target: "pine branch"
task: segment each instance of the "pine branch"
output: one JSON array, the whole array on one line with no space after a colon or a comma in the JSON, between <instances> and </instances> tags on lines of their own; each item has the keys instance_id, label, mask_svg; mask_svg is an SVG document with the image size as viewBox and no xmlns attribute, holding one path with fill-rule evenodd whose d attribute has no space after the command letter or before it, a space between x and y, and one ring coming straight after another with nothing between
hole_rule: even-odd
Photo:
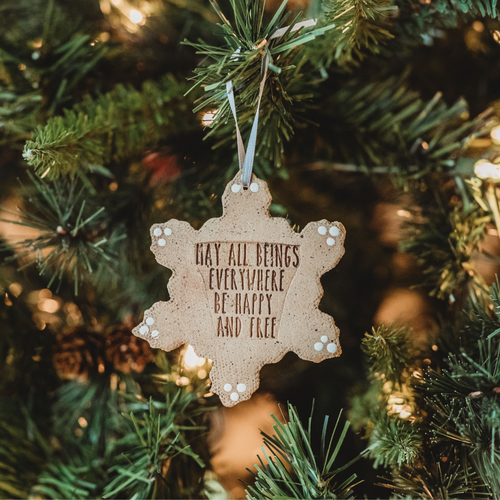
<instances>
[{"instance_id":1,"label":"pine branch","mask_svg":"<svg viewBox=\"0 0 500 500\"><path fill-rule=\"evenodd\" d=\"M365 49L373 53L379 53L379 45L394 37L389 30L390 26L388 22L397 11L397 7L391 4L391 0L328 0L325 4L325 17L327 21L335 24L335 29L331 31L322 39L315 43L314 51L311 51L311 56L315 57L314 52L319 49L320 55L319 64L327 68L334 62L342 66L354 60L359 61L364 57Z\"/></svg>"},{"instance_id":2,"label":"pine branch","mask_svg":"<svg viewBox=\"0 0 500 500\"><path fill-rule=\"evenodd\" d=\"M407 497L430 500L455 499L461 498L466 499L487 496L481 487L482 485L472 467L462 463L457 464L449 459L443 463L439 462L418 467L410 466L405 466L387 483L381 485L389 488L394 491L396 499L409 499Z\"/></svg>"},{"instance_id":3,"label":"pine branch","mask_svg":"<svg viewBox=\"0 0 500 500\"><path fill-rule=\"evenodd\" d=\"M135 433L129 433L117 442L113 454L115 464L109 470L109 479L103 493L103 498L118 498L124 496L128 498L174 498L181 497L196 498L203 486L203 470L206 466L204 462L187 441L187 433L195 433L191 440L205 431L205 427L200 425L199 417L213 408L196 404L198 400L196 393L190 392L171 384L165 402L145 401L130 403L130 420L135 429ZM175 465L177 461L182 463L180 470Z\"/></svg>"},{"instance_id":4,"label":"pine branch","mask_svg":"<svg viewBox=\"0 0 500 500\"><path fill-rule=\"evenodd\" d=\"M485 313L481 315L474 313L475 321L482 324L477 347L468 350L462 349L459 354L449 356L444 367L440 370L428 370L421 379L416 379L415 389L421 396L426 405L426 411L432 415L431 423L434 442L448 446L452 443L460 446L467 451L484 484L495 497L500 493L500 484L497 479L500 471L500 401L498 395L500 391L500 343L498 338L490 335L491 316ZM478 305L470 301L466 313L477 311ZM491 296L496 300L499 287L495 286L490 289ZM488 304L484 303L483 308L488 308ZM478 325L473 326L478 330Z\"/></svg>"},{"instance_id":5,"label":"pine branch","mask_svg":"<svg viewBox=\"0 0 500 500\"><path fill-rule=\"evenodd\" d=\"M391 418L385 413L375 419L375 426L370 435L368 449L370 452L370 456L374 461L373 466L376 468L381 465L387 468L400 467L403 465L413 466L422 453L423 438L420 432L420 428L415 424L399 418Z\"/></svg>"},{"instance_id":6,"label":"pine branch","mask_svg":"<svg viewBox=\"0 0 500 500\"><path fill-rule=\"evenodd\" d=\"M467 352L475 356L478 351L479 341L495 337L500 331L500 319L499 315L500 311L500 289L498 280L490 288L490 295L491 303L479 302L472 302L464 312L463 316L467 335L462 338L461 347ZM493 308L494 313L490 308L490 303Z\"/></svg>"},{"instance_id":7,"label":"pine branch","mask_svg":"<svg viewBox=\"0 0 500 500\"><path fill-rule=\"evenodd\" d=\"M115 255L113 246L124 237L115 233L106 236L102 207L98 209L87 208L88 189L84 186L78 192L76 180L61 180L51 185L30 175L36 191L35 195L25 188L27 207L21 211L22 215L19 221L11 219L1 220L37 230L38 235L15 244L14 255L6 258L6 262L15 261L22 262L22 268L36 264L41 275L49 274L48 288L57 282L57 290L68 275L73 279L75 295L77 295L79 284L86 274L93 272L94 268L103 265L112 270Z\"/></svg>"},{"instance_id":8,"label":"pine branch","mask_svg":"<svg viewBox=\"0 0 500 500\"><path fill-rule=\"evenodd\" d=\"M356 475L352 474L349 478L339 483L334 481L339 474L346 469L360 457L342 466L333 469L335 461L349 426L349 422L345 423L335 443L335 435L340 419L340 413L329 439L327 435L328 417L325 418L321 439L321 458L314 457L311 445L311 415L308 428L304 428L299 419L296 409L289 404L288 408L289 422L285 424L281 423L275 415L271 415L276 424L272 427L276 433L272 436L262 432L264 439L264 445L262 449L266 461L259 457L260 465L255 465L257 473L250 471L255 477L255 483L247 488L247 499L274 499L289 498L293 499L314 498L354 498L352 489L355 485ZM270 454L265 450L264 446L269 450Z\"/></svg>"},{"instance_id":9,"label":"pine branch","mask_svg":"<svg viewBox=\"0 0 500 500\"><path fill-rule=\"evenodd\" d=\"M440 371L431 370L424 376L426 394L437 394L463 398L472 394L474 398L489 397L494 397L500 390L500 343L491 339L479 340L478 359L473 359L469 353L464 350L458 355L451 355L447 362L447 368Z\"/></svg>"},{"instance_id":10,"label":"pine branch","mask_svg":"<svg viewBox=\"0 0 500 500\"><path fill-rule=\"evenodd\" d=\"M82 0L79 11L62 2L33 0L26 5L24 1L12 3L10 12L17 11L17 18L9 19L9 12L4 18L7 27L8 34L4 36L0 35L0 69L3 61L9 90L14 90L24 96L34 93L44 98L38 109L33 111L31 118L42 119L42 113L54 114L59 111L62 105L69 102L81 93L82 82L94 76L99 65L103 66L104 61L121 50L116 46L112 49L110 44L99 39L100 25L94 21L90 24L84 15L96 8L92 1ZM32 39L38 41L34 48Z\"/></svg>"},{"instance_id":11,"label":"pine branch","mask_svg":"<svg viewBox=\"0 0 500 500\"><path fill-rule=\"evenodd\" d=\"M70 110L66 110L63 116L51 118L44 127L38 127L33 134L33 140L26 143L23 155L26 161L41 175L46 175L50 178L56 178L62 175L74 175L81 169L87 171L100 168L110 163L139 156L146 150L156 145L167 135L182 132L182 126L191 129L195 124L191 121L186 122L178 120L178 114L186 111L187 105L182 98L186 85L178 83L173 77L165 77L158 83L146 82L140 91L120 85L114 90L95 99L88 98Z\"/></svg>"},{"instance_id":12,"label":"pine branch","mask_svg":"<svg viewBox=\"0 0 500 500\"><path fill-rule=\"evenodd\" d=\"M467 454L475 467L484 486L496 498L500 492L498 479L500 468L500 419L499 415L500 409L499 403L494 397L477 395L479 393L472 393L467 397L450 397L446 395L434 395L426 398L427 407L432 413L432 428L431 433L433 441L448 448L460 445L463 453ZM467 458L461 458L464 463L468 462Z\"/></svg>"},{"instance_id":13,"label":"pine branch","mask_svg":"<svg viewBox=\"0 0 500 500\"><path fill-rule=\"evenodd\" d=\"M399 386L403 377L403 373L411 362L414 355L414 350L411 339L411 332L407 327L388 326L382 325L376 329L374 327L371 334L365 333L361 348L367 356L370 367L370 372L372 377L391 382L395 386Z\"/></svg>"},{"instance_id":14,"label":"pine branch","mask_svg":"<svg viewBox=\"0 0 500 500\"><path fill-rule=\"evenodd\" d=\"M259 134L259 142L269 161L279 165L284 143L291 139L294 123L302 111L302 102L311 98L311 87L319 81L318 75L304 70L307 58L301 47L333 28L333 23L322 27L293 29L302 20L300 14L292 19L285 9L287 0L283 1L268 25L263 24L264 5L262 1L243 0L231 2L234 18L234 27L226 18L217 4L212 3L222 22L219 27L225 43L219 47L185 41L213 62L195 70L194 83L204 88L206 95L198 99L195 111L208 108L216 109L214 120L207 135L225 139L228 135L232 136L234 128L225 84L232 80L239 124L244 138L250 130L257 103L262 74L263 58L268 58L270 71L268 75L261 106L261 130ZM279 36L273 37L279 30L286 30Z\"/></svg>"},{"instance_id":15,"label":"pine branch","mask_svg":"<svg viewBox=\"0 0 500 500\"><path fill-rule=\"evenodd\" d=\"M400 245L400 250L415 254L427 277L425 282L433 287L430 295L443 299L449 297L453 302L462 289L469 289L470 294L475 295L478 291L486 289L484 281L474 268L473 255L479 244L486 234L487 224L491 221L491 217L485 213L483 209L472 203L465 207L457 207L448 215L443 209L434 214L432 218L424 222L412 223L408 226L410 230L409 236Z\"/></svg>"},{"instance_id":16,"label":"pine branch","mask_svg":"<svg viewBox=\"0 0 500 500\"><path fill-rule=\"evenodd\" d=\"M30 435L29 429L30 425L22 415L25 413L15 400L0 398L0 498L28 498L31 485L36 481L37 476L42 469L47 455L46 443L41 442L37 433Z\"/></svg>"},{"instance_id":17,"label":"pine branch","mask_svg":"<svg viewBox=\"0 0 500 500\"><path fill-rule=\"evenodd\" d=\"M91 471L90 467L82 467L68 466L60 462L56 462L48 465L46 470L38 477L37 483L32 489L31 494L41 498L51 499L55 500L60 499L71 499L78 498L82 499L91 498L96 498L96 493L97 485L87 480L80 479Z\"/></svg>"},{"instance_id":18,"label":"pine branch","mask_svg":"<svg viewBox=\"0 0 500 500\"><path fill-rule=\"evenodd\" d=\"M0 145L3 147L8 146L12 147L14 142L14 144L23 142L28 138L31 131L36 125L36 118L41 106L42 97L39 92L31 92L24 94L19 94L0 85L0 115L1 119L0 126Z\"/></svg>"},{"instance_id":19,"label":"pine branch","mask_svg":"<svg viewBox=\"0 0 500 500\"><path fill-rule=\"evenodd\" d=\"M444 102L439 92L430 101L424 102L418 93L408 89L405 75L401 77L392 77L383 81L368 83L354 79L330 98L324 122L326 130L331 129L332 135L336 138L332 146L342 152L342 161L364 167L368 173L371 167L385 166L390 168L397 167L401 178L406 176L418 178L428 172L434 171L441 172L455 167L459 158L464 154L473 138L481 136L489 132L491 126L485 121L492 112L492 108L473 120L467 122L463 117L468 114L466 101L460 100L449 108Z\"/></svg>"},{"instance_id":20,"label":"pine branch","mask_svg":"<svg viewBox=\"0 0 500 500\"><path fill-rule=\"evenodd\" d=\"M320 68L330 68L333 63L340 66L357 66L369 53L376 54L381 53L385 59L396 53L400 56L403 50L422 44L431 45L433 39L445 29L456 28L461 21L468 22L477 17L488 17L496 19L500 13L496 0L467 0L463 2L452 0L441 0L437 2L417 3L407 0L343 0L338 2L330 0L325 5L325 18L335 23L335 29L313 43L308 51L314 62L314 66Z\"/></svg>"}]
</instances>

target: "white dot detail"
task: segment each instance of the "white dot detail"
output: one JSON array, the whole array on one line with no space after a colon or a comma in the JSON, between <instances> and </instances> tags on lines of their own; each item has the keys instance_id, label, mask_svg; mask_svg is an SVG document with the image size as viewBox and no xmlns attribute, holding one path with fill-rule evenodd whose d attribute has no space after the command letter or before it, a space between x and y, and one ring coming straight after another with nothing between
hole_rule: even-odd
<instances>
[{"instance_id":1,"label":"white dot detail","mask_svg":"<svg viewBox=\"0 0 500 500\"><path fill-rule=\"evenodd\" d=\"M141 326L139 330L140 334L145 335L149 332L149 330L148 326L144 325L142 326Z\"/></svg>"},{"instance_id":2,"label":"white dot detail","mask_svg":"<svg viewBox=\"0 0 500 500\"><path fill-rule=\"evenodd\" d=\"M228 383L224 385L224 389L226 392L230 392L232 389L232 385Z\"/></svg>"},{"instance_id":3,"label":"white dot detail","mask_svg":"<svg viewBox=\"0 0 500 500\"><path fill-rule=\"evenodd\" d=\"M324 335L324 336L321 337L321 342L326 343L328 342L328 337Z\"/></svg>"},{"instance_id":4,"label":"white dot detail","mask_svg":"<svg viewBox=\"0 0 500 500\"><path fill-rule=\"evenodd\" d=\"M318 233L321 235L326 235L327 233L327 228L324 226L319 226L318 229Z\"/></svg>"},{"instance_id":5,"label":"white dot detail","mask_svg":"<svg viewBox=\"0 0 500 500\"><path fill-rule=\"evenodd\" d=\"M322 342L319 342L314 344L314 348L316 351L320 351L322 350L324 346Z\"/></svg>"},{"instance_id":6,"label":"white dot detail","mask_svg":"<svg viewBox=\"0 0 500 500\"><path fill-rule=\"evenodd\" d=\"M162 232L161 228L157 227L158 228L155 228L153 232L155 236L159 236L163 233Z\"/></svg>"},{"instance_id":7,"label":"white dot detail","mask_svg":"<svg viewBox=\"0 0 500 500\"><path fill-rule=\"evenodd\" d=\"M155 337L155 339L159 337L160 334L158 330L153 330L151 334L154 339Z\"/></svg>"},{"instance_id":8,"label":"white dot detail","mask_svg":"<svg viewBox=\"0 0 500 500\"><path fill-rule=\"evenodd\" d=\"M337 352L338 348L336 344L334 343L329 343L327 347L328 352L333 353Z\"/></svg>"},{"instance_id":9,"label":"white dot detail","mask_svg":"<svg viewBox=\"0 0 500 500\"><path fill-rule=\"evenodd\" d=\"M259 185L256 183L251 183L250 188L251 191L255 193L256 191L257 193L259 189Z\"/></svg>"},{"instance_id":10,"label":"white dot detail","mask_svg":"<svg viewBox=\"0 0 500 500\"><path fill-rule=\"evenodd\" d=\"M241 185L237 184L233 184L231 188L232 192L235 193L239 192L241 189Z\"/></svg>"},{"instance_id":11,"label":"white dot detail","mask_svg":"<svg viewBox=\"0 0 500 500\"><path fill-rule=\"evenodd\" d=\"M150 326L154 324L155 322L155 321L152 317L148 317L146 320L146 324Z\"/></svg>"},{"instance_id":12,"label":"white dot detail","mask_svg":"<svg viewBox=\"0 0 500 500\"><path fill-rule=\"evenodd\" d=\"M239 400L239 394L235 392L233 392L232 394L231 392L230 399L235 402Z\"/></svg>"},{"instance_id":13,"label":"white dot detail","mask_svg":"<svg viewBox=\"0 0 500 500\"><path fill-rule=\"evenodd\" d=\"M172 234L172 230L169 228L165 228L164 230L164 234L167 236L171 235Z\"/></svg>"},{"instance_id":14,"label":"white dot detail","mask_svg":"<svg viewBox=\"0 0 500 500\"><path fill-rule=\"evenodd\" d=\"M329 231L330 235L334 236L338 236L340 233L340 231L338 227L334 226L332 226Z\"/></svg>"},{"instance_id":15,"label":"white dot detail","mask_svg":"<svg viewBox=\"0 0 500 500\"><path fill-rule=\"evenodd\" d=\"M166 240L162 238L158 240L158 245L162 247L164 247L166 244Z\"/></svg>"},{"instance_id":16,"label":"white dot detail","mask_svg":"<svg viewBox=\"0 0 500 500\"><path fill-rule=\"evenodd\" d=\"M241 383L237 385L237 391L241 393L245 392L246 390L246 385L242 383Z\"/></svg>"},{"instance_id":17,"label":"white dot detail","mask_svg":"<svg viewBox=\"0 0 500 500\"><path fill-rule=\"evenodd\" d=\"M327 243L329 246L333 246L335 243L335 239L333 238L329 238L327 239Z\"/></svg>"}]
</instances>

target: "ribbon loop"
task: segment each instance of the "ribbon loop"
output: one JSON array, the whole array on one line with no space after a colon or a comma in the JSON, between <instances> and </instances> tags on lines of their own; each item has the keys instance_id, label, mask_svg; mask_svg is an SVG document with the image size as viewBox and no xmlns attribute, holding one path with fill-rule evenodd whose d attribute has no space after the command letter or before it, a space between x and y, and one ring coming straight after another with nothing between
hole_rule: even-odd
<instances>
[{"instance_id":1,"label":"ribbon loop","mask_svg":"<svg viewBox=\"0 0 500 500\"><path fill-rule=\"evenodd\" d=\"M235 122L236 130L239 167L242 172L242 183L244 187L248 187L251 182L252 173L255 154L260 106L265 86L269 64L269 54L266 46L268 42L265 38L253 49L260 49L264 48L266 50L262 62L262 70L263 76L260 85L257 107L248 143L246 152L239 128L238 123L232 81L226 82L226 90L230 106ZM309 20L296 24L291 29L291 33L305 27L310 27L316 24L317 20ZM270 38L271 40L285 34L289 30L289 26L277 30ZM240 48L235 51L232 57L237 58L236 55L240 52Z\"/></svg>"},{"instance_id":2,"label":"ribbon loop","mask_svg":"<svg viewBox=\"0 0 500 500\"><path fill-rule=\"evenodd\" d=\"M242 186L247 187L250 185L255 155L260 107L261 102L265 86L269 64L269 59L266 53L263 60L263 76L260 85L256 112L247 146L246 153L238 124L232 81L226 82L226 89L231 110L235 121L237 140L237 144L239 167L242 172Z\"/></svg>"}]
</instances>

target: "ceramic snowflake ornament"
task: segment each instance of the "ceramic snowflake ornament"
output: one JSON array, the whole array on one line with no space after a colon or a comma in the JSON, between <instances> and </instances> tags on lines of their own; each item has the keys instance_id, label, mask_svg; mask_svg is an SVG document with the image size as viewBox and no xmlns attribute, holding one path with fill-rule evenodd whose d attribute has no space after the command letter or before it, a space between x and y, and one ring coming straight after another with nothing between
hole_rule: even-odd
<instances>
[{"instance_id":1,"label":"ceramic snowflake ornament","mask_svg":"<svg viewBox=\"0 0 500 500\"><path fill-rule=\"evenodd\" d=\"M338 263L344 252L345 229L341 223L323 220L310 223L299 233L294 231L285 219L271 217L269 211L271 197L266 183L253 175L249 188L242 188L240 171L226 187L223 197L223 216L208 221L197 231L187 223L173 219L166 223L153 225L151 229L152 249L158 262L173 272L168 284L170 301L156 303L144 313L144 321L134 329L134 334L148 340L153 347L169 351L187 343L192 345L197 355L214 360L210 376L213 391L218 394L226 407L250 398L259 385L259 372L264 364L277 362L289 351L293 351L303 359L317 362L340 355L339 332L332 317L320 311L318 306L323 293L320 277Z\"/></svg>"}]
</instances>

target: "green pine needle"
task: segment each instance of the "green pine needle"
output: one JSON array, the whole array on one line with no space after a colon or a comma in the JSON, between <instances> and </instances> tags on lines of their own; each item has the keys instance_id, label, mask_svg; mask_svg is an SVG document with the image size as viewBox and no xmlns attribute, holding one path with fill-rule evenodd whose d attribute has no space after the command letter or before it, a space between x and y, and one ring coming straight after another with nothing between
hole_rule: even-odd
<instances>
[{"instance_id":1,"label":"green pine needle","mask_svg":"<svg viewBox=\"0 0 500 500\"><path fill-rule=\"evenodd\" d=\"M410 466L414 464L421 455L422 451L423 439L417 425L405 420L398 418L390 418L386 415L382 415L375 423L375 427L371 434L368 449L370 452L370 456L374 461L374 467L376 468L381 465L384 467L400 467L405 464Z\"/></svg>"},{"instance_id":2,"label":"green pine needle","mask_svg":"<svg viewBox=\"0 0 500 500\"><path fill-rule=\"evenodd\" d=\"M318 44L329 45L330 51L322 50L323 57L322 65L329 67L334 61L341 65L351 61L355 58L359 60L363 57L363 52L365 49L377 54L380 45L393 37L389 30L389 24L390 16L397 12L397 7L391 4L391 0L328 0L325 3L326 19L336 25L336 29L328 33L324 40L320 40Z\"/></svg>"},{"instance_id":3,"label":"green pine needle","mask_svg":"<svg viewBox=\"0 0 500 500\"><path fill-rule=\"evenodd\" d=\"M400 384L404 371L412 359L413 353L413 348L411 338L411 331L405 327L389 326L381 325L380 327L372 329L372 333L366 333L361 346L362 349L368 357L371 375L376 378L389 381L396 386Z\"/></svg>"},{"instance_id":4,"label":"green pine needle","mask_svg":"<svg viewBox=\"0 0 500 500\"><path fill-rule=\"evenodd\" d=\"M222 22L219 26L223 41L222 46L211 46L202 42L196 43L185 41L209 60L210 64L195 69L194 87L201 86L206 94L198 100L194 111L205 109L217 109L208 136L214 135L225 140L234 134L234 126L226 90L226 83L232 81L235 97L238 121L244 138L249 134L257 104L260 84L263 76L262 65L265 58L269 61L269 69L260 111L261 128L258 151L264 151L267 159L279 165L284 143L290 141L294 123L305 109L302 103L312 97L311 88L321 80L317 71L304 70L308 59L301 47L335 27L333 23L318 27L308 27L293 31L295 25L303 20L301 13L292 18L285 8L287 0L283 1L268 25L263 23L265 2L248 0L239 2L232 0L231 5L234 17L234 24L229 22L216 2L211 2ZM272 38L276 30L289 27L283 35Z\"/></svg>"},{"instance_id":5,"label":"green pine needle","mask_svg":"<svg viewBox=\"0 0 500 500\"><path fill-rule=\"evenodd\" d=\"M146 81L140 91L128 86L118 85L114 90L95 99L88 98L70 110L65 110L64 115L50 118L44 127L39 126L33 134L33 140L27 142L24 148L23 158L41 175L47 175L49 179L55 179L62 175L75 175L80 170L89 171L120 160L141 155L148 149L156 145L168 133L175 134L182 130L180 123L189 128L193 128L193 120L178 120L179 113L185 113L188 105L182 97L187 87L172 77L165 77L157 83Z\"/></svg>"},{"instance_id":6,"label":"green pine needle","mask_svg":"<svg viewBox=\"0 0 500 500\"><path fill-rule=\"evenodd\" d=\"M12 218L0 220L37 230L37 236L29 238L15 244L12 256L6 258L5 262L16 261L21 264L21 268L36 264L39 270L40 275L48 277L48 288L57 283L57 291L68 276L73 280L75 295L78 295L79 282L97 267L102 266L113 269L115 253L113 249L113 245L125 237L117 234L107 235L103 215L104 208L90 210L86 209L86 199L89 193L85 186L77 190L77 180L60 180L50 184L29 174L35 191L34 193L24 187L26 208L20 209L21 215L19 220L12 219L16 214L10 214Z\"/></svg>"},{"instance_id":7,"label":"green pine needle","mask_svg":"<svg viewBox=\"0 0 500 500\"><path fill-rule=\"evenodd\" d=\"M262 432L264 439L264 445L262 449L265 461L259 456L259 465L255 465L257 473L250 471L255 477L255 484L247 486L247 499L252 500L289 498L293 499L316 498L332 499L337 498L354 498L352 489L355 485L356 473L343 480L338 480L337 476L360 458L359 456L352 461L339 467L333 467L341 446L349 427L349 422L344 423L339 436L335 438L341 415L339 415L333 430L328 438L328 417L325 418L321 439L321 457L316 457L313 452L311 442L311 424L312 414L306 430L300 421L296 409L288 403L288 411L289 421L284 425L275 415L271 415L275 423L273 427L275 434L271 436Z\"/></svg>"}]
</instances>

